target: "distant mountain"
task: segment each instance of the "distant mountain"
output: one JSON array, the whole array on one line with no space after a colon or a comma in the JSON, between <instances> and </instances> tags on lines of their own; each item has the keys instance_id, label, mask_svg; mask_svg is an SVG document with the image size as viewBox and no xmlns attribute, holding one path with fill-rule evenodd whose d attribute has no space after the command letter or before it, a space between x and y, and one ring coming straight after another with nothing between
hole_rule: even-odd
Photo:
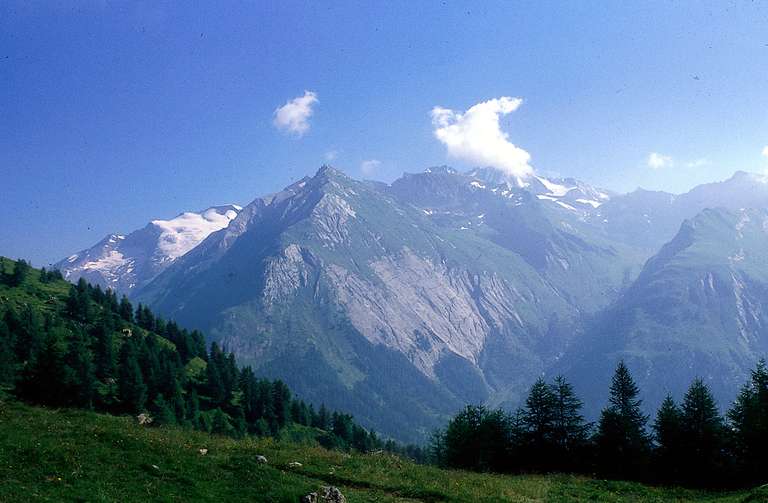
<instances>
[{"instance_id":1,"label":"distant mountain","mask_svg":"<svg viewBox=\"0 0 768 503\"><path fill-rule=\"evenodd\" d=\"M574 379L593 413L604 403L604 386L617 359L623 357L640 373L639 380L653 389L648 401L655 404L666 389L677 391L696 373L706 374L721 399L727 399L764 348L761 274L768 273L768 256L763 263L762 209L768 208L768 185L764 177L740 172L723 182L701 186L681 195L640 190L620 195L575 180L537 176L513 180L489 168L463 173L443 166L405 175L391 184L354 180L328 166L273 195L258 198L244 208L215 208L208 218L195 214L180 219L207 223L201 233L198 226L155 222L123 239L113 236L62 265L70 279L91 274L188 327L201 329L264 374L282 378L308 399L353 412L364 425L401 439L419 441L466 402L515 406L538 375L561 372Z\"/></svg>"},{"instance_id":2,"label":"distant mountain","mask_svg":"<svg viewBox=\"0 0 768 503\"><path fill-rule=\"evenodd\" d=\"M725 181L701 185L684 194L676 195L664 192L639 189L628 194L613 197L594 211L589 217L592 222L603 227L607 234L628 244L655 251L665 243L673 238L683 220L693 217L703 210L709 208L722 208L737 210L743 208L768 208L768 177L761 175L739 171Z\"/></svg>"},{"instance_id":3,"label":"distant mountain","mask_svg":"<svg viewBox=\"0 0 768 503\"><path fill-rule=\"evenodd\" d=\"M111 234L89 249L76 253L54 265L61 271L66 279L75 282L82 277L91 283L112 288L120 292L129 294L150 281L175 260L196 246L211 233L227 226L242 208L236 205L228 205L209 208L200 212L185 212L170 220L154 220L143 228L127 235Z\"/></svg>"},{"instance_id":4,"label":"distant mountain","mask_svg":"<svg viewBox=\"0 0 768 503\"><path fill-rule=\"evenodd\" d=\"M695 217L684 222L676 236L648 261L639 277L614 305L600 314L587 330L587 334L557 368L573 378L595 414L616 361L623 358L634 371L651 411L670 393L679 397L694 378L701 377L710 385L723 406L728 405L758 359L768 355L768 212L764 209L726 210L722 209L705 209Z\"/></svg>"}]
</instances>

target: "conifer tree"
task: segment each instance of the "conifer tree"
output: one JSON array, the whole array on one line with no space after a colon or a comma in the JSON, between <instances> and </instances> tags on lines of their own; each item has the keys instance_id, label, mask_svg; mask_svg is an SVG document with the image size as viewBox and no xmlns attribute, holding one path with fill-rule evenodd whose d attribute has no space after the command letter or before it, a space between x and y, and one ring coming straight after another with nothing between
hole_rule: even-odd
<instances>
[{"instance_id":1,"label":"conifer tree","mask_svg":"<svg viewBox=\"0 0 768 503\"><path fill-rule=\"evenodd\" d=\"M554 452L554 445L555 397L552 388L540 377L532 386L523 408L523 420L525 435L523 441L523 455L529 460L531 468L542 471L547 469Z\"/></svg>"},{"instance_id":2,"label":"conifer tree","mask_svg":"<svg viewBox=\"0 0 768 503\"><path fill-rule=\"evenodd\" d=\"M82 408L92 408L95 389L95 379L93 357L85 339L85 334L76 330L69 338L67 352L65 358L65 363L67 367L67 374L65 380L66 394L69 404Z\"/></svg>"},{"instance_id":3,"label":"conifer tree","mask_svg":"<svg viewBox=\"0 0 768 503\"><path fill-rule=\"evenodd\" d=\"M17 365L15 352L13 348L15 347L15 337L10 331L2 316L0 316L0 389L8 387L12 387L15 382Z\"/></svg>"},{"instance_id":4,"label":"conifer tree","mask_svg":"<svg viewBox=\"0 0 768 503\"><path fill-rule=\"evenodd\" d=\"M681 412L671 395L667 395L657 413L653 426L654 438L656 445L654 456L654 470L659 478L667 482L678 482L680 475L680 467L683 461L682 456L682 421Z\"/></svg>"},{"instance_id":5,"label":"conifer tree","mask_svg":"<svg viewBox=\"0 0 768 503\"><path fill-rule=\"evenodd\" d=\"M707 385L700 379L696 379L691 385L685 395L682 406L681 418L682 430L682 454L686 461L683 468L683 477L686 481L702 484L710 483L719 470L723 467L724 425L716 404Z\"/></svg>"},{"instance_id":6,"label":"conifer tree","mask_svg":"<svg viewBox=\"0 0 768 503\"><path fill-rule=\"evenodd\" d=\"M133 310L132 306L127 297L123 295L120 301L119 308L119 314L124 321L129 323L133 323Z\"/></svg>"},{"instance_id":7,"label":"conifer tree","mask_svg":"<svg viewBox=\"0 0 768 503\"><path fill-rule=\"evenodd\" d=\"M641 401L638 397L639 390L625 364L622 360L617 367L612 380L608 407L602 411L595 437L599 468L601 472L611 477L636 478L644 476L650 451L650 442L645 429L648 417L641 412Z\"/></svg>"},{"instance_id":8,"label":"conifer tree","mask_svg":"<svg viewBox=\"0 0 768 503\"><path fill-rule=\"evenodd\" d=\"M750 381L741 390L736 401L727 416L733 428L734 451L738 459L738 467L745 482L758 483L766 481L763 467L768 466L768 371L765 360L761 359L752 373Z\"/></svg>"},{"instance_id":9,"label":"conifer tree","mask_svg":"<svg viewBox=\"0 0 768 503\"><path fill-rule=\"evenodd\" d=\"M10 286L15 287L22 285L26 279L29 273L30 267L26 261L22 259L18 259L18 260L14 262L14 267L8 282Z\"/></svg>"},{"instance_id":10,"label":"conifer tree","mask_svg":"<svg viewBox=\"0 0 768 503\"><path fill-rule=\"evenodd\" d=\"M120 358L119 379L118 384L121 407L125 412L134 413L142 411L147 399L147 390L138 361L137 352L134 341L130 339L125 341L120 351Z\"/></svg>"},{"instance_id":11,"label":"conifer tree","mask_svg":"<svg viewBox=\"0 0 768 503\"><path fill-rule=\"evenodd\" d=\"M66 396L63 387L67 377L67 372L65 364L66 344L66 334L63 328L56 326L50 329L45 336L43 343L40 349L28 363L25 367L20 385L20 391L25 398L35 402L50 405L64 405Z\"/></svg>"},{"instance_id":12,"label":"conifer tree","mask_svg":"<svg viewBox=\"0 0 768 503\"><path fill-rule=\"evenodd\" d=\"M172 408L165 399L162 393L159 393L155 399L153 405L154 418L157 423L163 425L172 425L176 424L176 415Z\"/></svg>"},{"instance_id":13,"label":"conifer tree","mask_svg":"<svg viewBox=\"0 0 768 503\"><path fill-rule=\"evenodd\" d=\"M567 382L563 376L557 376L551 386L554 399L552 433L552 438L555 450L555 455L552 460L552 468L562 471L568 471L578 468L577 463L583 456L589 428L580 412L582 407L582 402L576 395L571 384Z\"/></svg>"},{"instance_id":14,"label":"conifer tree","mask_svg":"<svg viewBox=\"0 0 768 503\"><path fill-rule=\"evenodd\" d=\"M115 376L116 360L114 342L114 338L111 331L103 320L96 324L94 331L95 341L94 361L96 376L100 379L104 381Z\"/></svg>"}]
</instances>

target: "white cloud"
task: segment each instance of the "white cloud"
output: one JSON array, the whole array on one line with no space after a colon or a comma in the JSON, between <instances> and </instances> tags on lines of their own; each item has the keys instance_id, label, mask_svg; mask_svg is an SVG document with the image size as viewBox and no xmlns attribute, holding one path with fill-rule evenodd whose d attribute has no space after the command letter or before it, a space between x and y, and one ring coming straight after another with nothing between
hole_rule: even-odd
<instances>
[{"instance_id":1,"label":"white cloud","mask_svg":"<svg viewBox=\"0 0 768 503\"><path fill-rule=\"evenodd\" d=\"M431 114L435 137L445 145L450 156L481 166L491 166L511 176L522 178L533 174L533 168L529 165L530 157L528 152L510 142L507 134L500 128L500 116L509 114L516 110L523 103L521 98L502 97L476 104L463 113L437 106L432 109Z\"/></svg>"},{"instance_id":2,"label":"white cloud","mask_svg":"<svg viewBox=\"0 0 768 503\"><path fill-rule=\"evenodd\" d=\"M768 158L768 145L766 145L762 150L762 156Z\"/></svg>"},{"instance_id":3,"label":"white cloud","mask_svg":"<svg viewBox=\"0 0 768 503\"><path fill-rule=\"evenodd\" d=\"M360 167L360 171L364 176L368 177L373 176L381 165L381 161L373 159L369 160L366 160L361 163Z\"/></svg>"},{"instance_id":4,"label":"white cloud","mask_svg":"<svg viewBox=\"0 0 768 503\"><path fill-rule=\"evenodd\" d=\"M686 163L686 167L696 168L699 167L705 166L710 164L709 160L705 158L701 158Z\"/></svg>"},{"instance_id":5,"label":"white cloud","mask_svg":"<svg viewBox=\"0 0 768 503\"><path fill-rule=\"evenodd\" d=\"M312 106L318 102L317 93L310 91L305 91L303 96L300 96L288 101L285 105L276 109L274 113L274 125L279 129L296 135L300 137L309 130L310 126L308 120L313 113Z\"/></svg>"},{"instance_id":6,"label":"white cloud","mask_svg":"<svg viewBox=\"0 0 768 503\"><path fill-rule=\"evenodd\" d=\"M336 160L338 156L338 151L336 150L328 150L324 155L324 157L327 162L331 162Z\"/></svg>"},{"instance_id":7,"label":"white cloud","mask_svg":"<svg viewBox=\"0 0 768 503\"><path fill-rule=\"evenodd\" d=\"M669 156L663 155L659 153L655 152L651 152L647 159L647 166L655 170L674 166L674 160Z\"/></svg>"}]
</instances>

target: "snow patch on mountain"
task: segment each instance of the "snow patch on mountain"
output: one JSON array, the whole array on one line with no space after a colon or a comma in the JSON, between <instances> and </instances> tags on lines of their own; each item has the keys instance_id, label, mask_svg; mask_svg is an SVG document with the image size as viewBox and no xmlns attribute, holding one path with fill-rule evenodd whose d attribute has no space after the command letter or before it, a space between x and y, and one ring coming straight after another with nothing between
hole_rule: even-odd
<instances>
[{"instance_id":1,"label":"snow patch on mountain","mask_svg":"<svg viewBox=\"0 0 768 503\"><path fill-rule=\"evenodd\" d=\"M161 230L157 245L165 260L173 260L185 254L212 233L228 226L230 221L234 219L238 214L235 209L243 209L232 204L232 209L221 212L221 208L210 208L201 213L186 212L170 220L154 220L150 222Z\"/></svg>"}]
</instances>

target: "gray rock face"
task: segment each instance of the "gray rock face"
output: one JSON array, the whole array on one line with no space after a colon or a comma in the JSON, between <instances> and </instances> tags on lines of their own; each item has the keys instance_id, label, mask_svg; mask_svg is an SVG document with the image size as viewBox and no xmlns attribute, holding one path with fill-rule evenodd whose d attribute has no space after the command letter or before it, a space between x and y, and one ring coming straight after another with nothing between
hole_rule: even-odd
<instances>
[{"instance_id":1,"label":"gray rock face","mask_svg":"<svg viewBox=\"0 0 768 503\"><path fill-rule=\"evenodd\" d=\"M346 499L338 488L331 486L325 486L318 492L313 492L300 498L302 503L346 503Z\"/></svg>"},{"instance_id":2,"label":"gray rock face","mask_svg":"<svg viewBox=\"0 0 768 503\"><path fill-rule=\"evenodd\" d=\"M491 169L464 174L443 167L405 176L390 185L356 181L326 166L313 177L298 181L281 192L254 200L218 230L137 281L126 268L111 268L103 281L131 285L131 297L191 328L200 328L262 374L283 379L303 398L353 413L366 426L407 441L420 441L466 402L517 406L533 381L542 374L562 372L575 381L593 411L600 408L611 368L623 356L649 377L642 383L662 391L665 371L685 385L688 374L663 370L666 362L684 362L691 369L710 369L723 391L739 380L766 343L767 257L762 258L762 216L750 213L704 213L675 237L684 218L697 216L710 201L738 206L734 193L746 191L748 203L768 208L768 186L759 175L737 174L732 179L679 195L642 191L620 196L571 179L508 180ZM133 233L160 250L156 226ZM692 316L718 328L686 331ZM103 257L128 248L104 244L94 256Z\"/></svg>"},{"instance_id":3,"label":"gray rock face","mask_svg":"<svg viewBox=\"0 0 768 503\"><path fill-rule=\"evenodd\" d=\"M606 305L618 292L629 268L640 269L640 259L617 265L618 243L607 242L583 221L583 214L518 188L484 186L474 178L448 171L411 176L409 188L397 183L390 189L357 182L328 167L280 193L251 203L226 227L174 263L135 297L183 323L201 328L264 373L281 377L306 398L350 410L362 421L382 432L417 440L465 402L489 400L497 404L519 398L533 377L544 371L570 343L570 330L582 314ZM430 206L415 204L420 184L432 185ZM544 190L562 195L569 192L553 182L537 180ZM584 238L595 234L592 244Z\"/></svg>"}]
</instances>

